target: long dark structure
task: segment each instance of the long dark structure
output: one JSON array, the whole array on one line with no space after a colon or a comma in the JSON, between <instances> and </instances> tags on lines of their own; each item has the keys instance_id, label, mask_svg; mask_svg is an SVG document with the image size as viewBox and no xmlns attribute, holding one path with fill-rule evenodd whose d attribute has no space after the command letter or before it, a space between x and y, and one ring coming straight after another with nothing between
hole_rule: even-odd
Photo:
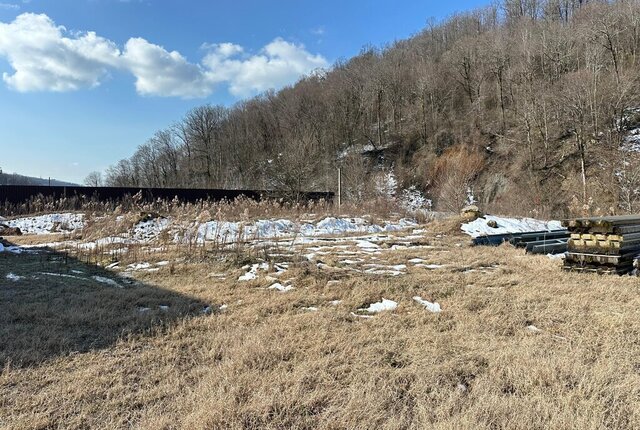
<instances>
[{"instance_id":1,"label":"long dark structure","mask_svg":"<svg viewBox=\"0 0 640 430\"><path fill-rule=\"evenodd\" d=\"M234 190L212 189L154 188L120 187L95 187L73 186L34 186L0 185L0 203L20 204L38 196L49 197L56 199L75 197L80 197L102 201L110 201L122 199L126 196L132 196L139 193L144 201L159 199L172 199L176 198L181 201L190 202L205 200L217 201L224 200L232 200L241 197L257 200L268 198L283 198L288 200L305 201L317 201L321 200L332 201L334 197L334 192L301 192L294 196L283 192L262 190Z\"/></svg>"},{"instance_id":2,"label":"long dark structure","mask_svg":"<svg viewBox=\"0 0 640 430\"><path fill-rule=\"evenodd\" d=\"M491 235L479 236L473 240L473 245L482 245L497 246L505 242L508 242L516 247L525 248L527 253L538 254L553 254L567 252L567 242L569 238L569 234L568 230L563 229L561 230L541 231L522 233L512 233Z\"/></svg>"},{"instance_id":3,"label":"long dark structure","mask_svg":"<svg viewBox=\"0 0 640 430\"><path fill-rule=\"evenodd\" d=\"M640 254L640 215L629 215L627 216L618 216L583 218L578 218L564 221L562 225L567 227L570 232L570 238L568 244L568 252L563 269L571 271L624 274L633 271L634 263Z\"/></svg>"}]
</instances>

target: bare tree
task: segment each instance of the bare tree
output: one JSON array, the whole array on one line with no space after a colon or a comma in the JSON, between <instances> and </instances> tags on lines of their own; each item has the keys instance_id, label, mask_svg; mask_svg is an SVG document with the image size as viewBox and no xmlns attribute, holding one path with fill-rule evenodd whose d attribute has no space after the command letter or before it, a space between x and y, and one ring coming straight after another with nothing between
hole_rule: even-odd
<instances>
[{"instance_id":1,"label":"bare tree","mask_svg":"<svg viewBox=\"0 0 640 430\"><path fill-rule=\"evenodd\" d=\"M94 172L90 172L85 178L84 181L84 185L91 187L99 187L103 185L102 175L101 173L97 171L92 171Z\"/></svg>"}]
</instances>

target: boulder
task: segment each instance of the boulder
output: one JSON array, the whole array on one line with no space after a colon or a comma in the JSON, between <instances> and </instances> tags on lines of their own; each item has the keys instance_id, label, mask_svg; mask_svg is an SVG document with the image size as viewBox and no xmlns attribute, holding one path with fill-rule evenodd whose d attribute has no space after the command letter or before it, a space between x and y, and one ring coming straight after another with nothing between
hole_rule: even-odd
<instances>
[{"instance_id":1,"label":"boulder","mask_svg":"<svg viewBox=\"0 0 640 430\"><path fill-rule=\"evenodd\" d=\"M496 221L494 220L490 220L488 221L487 222L487 226L491 227L492 228L498 228L498 225Z\"/></svg>"},{"instance_id":2,"label":"boulder","mask_svg":"<svg viewBox=\"0 0 640 430\"><path fill-rule=\"evenodd\" d=\"M482 213L477 206L473 205L469 205L462 208L461 212L461 216L466 222L470 222L475 220L483 215Z\"/></svg>"}]
</instances>

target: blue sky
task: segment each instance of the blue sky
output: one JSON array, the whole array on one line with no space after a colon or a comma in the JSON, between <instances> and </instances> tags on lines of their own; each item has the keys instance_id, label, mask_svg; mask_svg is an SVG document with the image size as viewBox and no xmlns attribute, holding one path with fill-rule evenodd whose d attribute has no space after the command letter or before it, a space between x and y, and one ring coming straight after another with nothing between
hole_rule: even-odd
<instances>
[{"instance_id":1,"label":"blue sky","mask_svg":"<svg viewBox=\"0 0 640 430\"><path fill-rule=\"evenodd\" d=\"M300 75L355 55L366 45L381 46L407 37L423 28L429 18L439 19L489 3L485 0L430 1L262 0L177 1L141 0L0 0L0 138L0 166L4 171L79 182L92 170L101 170L129 155L156 131L180 119L190 108L206 103L229 105L264 90L295 82Z\"/></svg>"}]
</instances>

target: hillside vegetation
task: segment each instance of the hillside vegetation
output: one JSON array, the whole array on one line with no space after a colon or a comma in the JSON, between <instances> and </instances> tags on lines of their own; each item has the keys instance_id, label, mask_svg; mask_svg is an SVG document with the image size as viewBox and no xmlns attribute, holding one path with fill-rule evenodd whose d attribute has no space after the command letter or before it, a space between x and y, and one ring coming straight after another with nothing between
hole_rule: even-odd
<instances>
[{"instance_id":1,"label":"hillside vegetation","mask_svg":"<svg viewBox=\"0 0 640 430\"><path fill-rule=\"evenodd\" d=\"M0 168L0 185L33 185L42 186L46 185L57 186L69 186L78 185L72 183L61 181L54 179L47 179L32 177L21 175L14 173L11 174L7 173L3 173Z\"/></svg>"},{"instance_id":2,"label":"hillside vegetation","mask_svg":"<svg viewBox=\"0 0 640 430\"><path fill-rule=\"evenodd\" d=\"M430 23L417 35L382 48L367 47L358 55L300 80L295 85L226 107L206 105L192 109L183 119L154 135L129 158L121 161L107 170L104 181L112 185L225 187L230 188L269 188L295 192L301 190L336 190L336 168L342 167L344 199L359 202L376 196L375 178L392 170L401 188L418 187L442 210L457 210L472 195L486 210L541 216L565 216L582 211L593 214L635 212L640 205L640 162L634 140L640 104L638 57L640 46L640 3L636 1L536 0L505 0L488 7L456 15L440 23Z\"/></svg>"}]
</instances>

